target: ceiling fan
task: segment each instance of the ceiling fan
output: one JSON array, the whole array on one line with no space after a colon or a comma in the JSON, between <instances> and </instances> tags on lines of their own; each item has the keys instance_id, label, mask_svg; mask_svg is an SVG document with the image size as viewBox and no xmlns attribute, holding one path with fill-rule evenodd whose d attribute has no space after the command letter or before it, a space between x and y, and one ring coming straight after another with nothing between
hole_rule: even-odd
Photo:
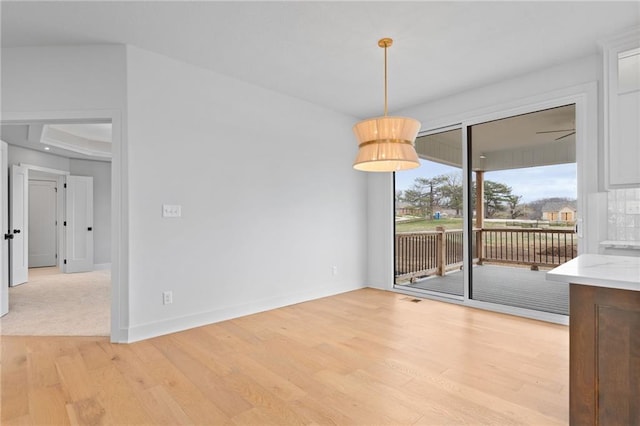
<instances>
[{"instance_id":1,"label":"ceiling fan","mask_svg":"<svg viewBox=\"0 0 640 426\"><path fill-rule=\"evenodd\" d=\"M544 131L540 131L535 133L538 134L555 133L559 133L570 132L566 134L555 139L555 141L557 141L565 138L575 134L576 132L575 128L573 129L564 129L560 130Z\"/></svg>"}]
</instances>

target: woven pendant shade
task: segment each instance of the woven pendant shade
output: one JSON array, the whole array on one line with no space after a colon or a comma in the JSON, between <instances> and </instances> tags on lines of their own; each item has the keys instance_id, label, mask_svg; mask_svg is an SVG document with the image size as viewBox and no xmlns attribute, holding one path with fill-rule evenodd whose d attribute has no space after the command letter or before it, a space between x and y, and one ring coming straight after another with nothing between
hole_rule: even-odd
<instances>
[{"instance_id":1,"label":"woven pendant shade","mask_svg":"<svg viewBox=\"0 0 640 426\"><path fill-rule=\"evenodd\" d=\"M419 159L414 147L416 137L420 129L421 123L413 118L387 116L387 48L394 42L389 38L384 38L378 41L378 46L384 48L385 55L384 60L384 116L364 120L356 124L353 128L354 133L358 141L359 151L352 167L357 170L371 172L391 172L412 169L420 166Z\"/></svg>"},{"instance_id":2,"label":"woven pendant shade","mask_svg":"<svg viewBox=\"0 0 640 426\"><path fill-rule=\"evenodd\" d=\"M420 122L411 118L386 116L369 119L357 123L353 129L359 144L359 150L353 166L356 170L376 172L400 171L419 167L420 163L414 147L414 142L420 127Z\"/></svg>"}]
</instances>

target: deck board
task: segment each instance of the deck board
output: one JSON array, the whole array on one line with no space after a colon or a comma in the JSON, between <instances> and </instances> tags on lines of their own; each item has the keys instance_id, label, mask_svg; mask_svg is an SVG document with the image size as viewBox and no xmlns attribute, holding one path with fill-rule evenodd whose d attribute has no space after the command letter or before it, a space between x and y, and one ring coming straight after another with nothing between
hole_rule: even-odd
<instances>
[{"instance_id":1,"label":"deck board","mask_svg":"<svg viewBox=\"0 0 640 426\"><path fill-rule=\"evenodd\" d=\"M473 290L472 298L476 300L564 315L569 315L569 287L567 283L552 282L545 279L545 271L533 271L528 268L492 265L479 265L472 269ZM397 287L426 290L461 296L463 295L464 288L462 271L455 271L442 276L434 276L409 284Z\"/></svg>"}]
</instances>

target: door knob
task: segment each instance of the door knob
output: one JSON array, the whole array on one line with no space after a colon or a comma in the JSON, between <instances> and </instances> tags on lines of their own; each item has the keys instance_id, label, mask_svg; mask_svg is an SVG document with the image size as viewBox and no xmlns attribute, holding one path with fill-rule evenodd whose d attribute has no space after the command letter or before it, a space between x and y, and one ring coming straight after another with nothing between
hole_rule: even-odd
<instances>
[{"instance_id":1,"label":"door knob","mask_svg":"<svg viewBox=\"0 0 640 426\"><path fill-rule=\"evenodd\" d=\"M88 231L92 231L92 227L88 227L87 229Z\"/></svg>"},{"instance_id":2,"label":"door knob","mask_svg":"<svg viewBox=\"0 0 640 426\"><path fill-rule=\"evenodd\" d=\"M15 234L17 234L21 232L21 230L19 229L14 229L13 232Z\"/></svg>"},{"instance_id":3,"label":"door knob","mask_svg":"<svg viewBox=\"0 0 640 426\"><path fill-rule=\"evenodd\" d=\"M4 235L4 239L6 240L15 238L14 237L14 235L9 233L5 234Z\"/></svg>"}]
</instances>

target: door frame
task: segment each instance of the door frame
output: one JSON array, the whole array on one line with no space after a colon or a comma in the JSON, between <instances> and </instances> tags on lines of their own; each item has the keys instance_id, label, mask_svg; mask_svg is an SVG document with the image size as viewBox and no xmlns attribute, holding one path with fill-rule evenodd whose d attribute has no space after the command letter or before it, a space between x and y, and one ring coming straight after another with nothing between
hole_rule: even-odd
<instances>
[{"instance_id":1,"label":"door frame","mask_svg":"<svg viewBox=\"0 0 640 426\"><path fill-rule=\"evenodd\" d=\"M122 114L120 110L85 110L83 111L3 111L0 124L58 123L107 122L112 122L111 201L111 321L110 341L116 343L125 343L129 341L129 321L128 302L129 298L128 281L128 193L126 137L124 135Z\"/></svg>"},{"instance_id":2,"label":"door frame","mask_svg":"<svg viewBox=\"0 0 640 426\"><path fill-rule=\"evenodd\" d=\"M56 263L59 270L64 271L63 259L64 259L63 253L65 253L64 240L64 228L60 225L64 220L64 191L60 191L64 184L66 176L70 175L70 172L62 170L55 169L24 163L19 163L20 166L25 167L30 171L36 171L50 174L56 176L55 179L58 190L56 196L56 217L57 225L56 229L58 257Z\"/></svg>"}]
</instances>

